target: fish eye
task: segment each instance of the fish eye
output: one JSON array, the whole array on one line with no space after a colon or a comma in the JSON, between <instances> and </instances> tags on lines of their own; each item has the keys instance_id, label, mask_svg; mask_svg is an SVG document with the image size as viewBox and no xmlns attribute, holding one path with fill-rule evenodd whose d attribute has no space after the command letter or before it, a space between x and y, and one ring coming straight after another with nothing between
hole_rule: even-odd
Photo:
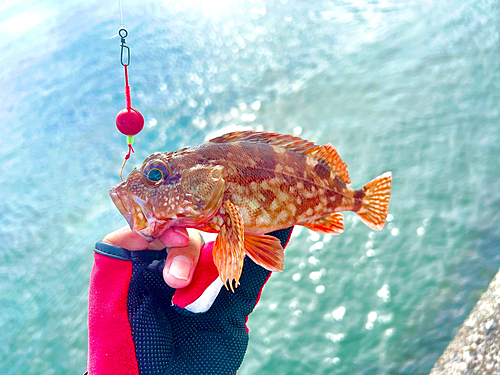
<instances>
[{"instance_id":1,"label":"fish eye","mask_svg":"<svg viewBox=\"0 0 500 375\"><path fill-rule=\"evenodd\" d=\"M153 168L148 172L147 177L147 179L152 182L157 182L164 178L163 172L159 169L157 168Z\"/></svg>"},{"instance_id":2,"label":"fish eye","mask_svg":"<svg viewBox=\"0 0 500 375\"><path fill-rule=\"evenodd\" d=\"M153 185L154 186L159 185L168 178L169 174L169 168L167 164L160 160L154 160L147 163L143 168L143 181L149 185Z\"/></svg>"}]
</instances>

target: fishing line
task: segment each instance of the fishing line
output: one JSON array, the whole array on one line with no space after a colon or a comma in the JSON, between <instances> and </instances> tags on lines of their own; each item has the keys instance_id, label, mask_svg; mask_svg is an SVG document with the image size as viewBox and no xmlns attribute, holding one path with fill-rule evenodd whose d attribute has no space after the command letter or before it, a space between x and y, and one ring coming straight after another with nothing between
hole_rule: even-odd
<instances>
[{"instance_id":1,"label":"fishing line","mask_svg":"<svg viewBox=\"0 0 500 375\"><path fill-rule=\"evenodd\" d=\"M125 94L126 108L125 108L118 112L115 122L118 129L121 133L127 136L128 152L119 171L120 180L123 181L122 172L125 165L131 154L135 152L132 146L134 142L134 135L138 134L142 129L144 125L144 119L141 113L131 106L131 94L128 76L128 66L130 65L131 57L131 52L126 43L126 38L129 34L123 25L123 20L121 0L119 0L120 18L121 26L118 32L118 36L120 37L120 60L121 64L124 68L125 82Z\"/></svg>"},{"instance_id":2,"label":"fishing line","mask_svg":"<svg viewBox=\"0 0 500 375\"><path fill-rule=\"evenodd\" d=\"M119 4L120 16L120 23L122 29L123 27L123 20L122 7L121 0L119 0Z\"/></svg>"}]
</instances>

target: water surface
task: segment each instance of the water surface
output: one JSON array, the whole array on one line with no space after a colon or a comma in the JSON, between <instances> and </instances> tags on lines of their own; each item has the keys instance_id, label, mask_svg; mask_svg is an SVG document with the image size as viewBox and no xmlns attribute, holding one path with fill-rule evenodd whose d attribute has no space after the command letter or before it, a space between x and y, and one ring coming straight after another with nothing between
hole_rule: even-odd
<instances>
[{"instance_id":1,"label":"water surface","mask_svg":"<svg viewBox=\"0 0 500 375\"><path fill-rule=\"evenodd\" d=\"M152 152L173 150L201 142L217 132L240 127L294 134L319 143L333 142L347 165L355 189L389 169L394 176L389 225L381 232L370 231L353 214L346 213L345 233L335 238L297 228L286 252L285 271L271 278L250 321L250 344L240 374L427 374L500 266L500 181L497 168L500 155L499 1L363 1L237 0L166 2L123 1L124 20L132 53L130 76L133 104L145 115L146 127L136 138L136 151L126 168L126 173ZM125 138L114 127L114 115L124 107L123 71L119 61L119 39L109 39L119 28L118 3L29 1L0 4L1 51L0 68L1 135L0 208L0 366L3 374L76 374L85 372L87 347L87 292L94 242L125 223L107 195L109 188L118 182L118 170L126 150Z\"/></svg>"}]
</instances>

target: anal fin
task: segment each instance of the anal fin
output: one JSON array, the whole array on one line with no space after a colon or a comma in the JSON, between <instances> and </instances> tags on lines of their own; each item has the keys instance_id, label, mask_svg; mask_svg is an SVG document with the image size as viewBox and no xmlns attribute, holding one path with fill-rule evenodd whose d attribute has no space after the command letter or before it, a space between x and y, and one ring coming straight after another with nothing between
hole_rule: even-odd
<instances>
[{"instance_id":1,"label":"anal fin","mask_svg":"<svg viewBox=\"0 0 500 375\"><path fill-rule=\"evenodd\" d=\"M219 272L219 276L226 287L234 292L234 287L238 286L242 271L244 259L244 224L242 215L238 206L228 201L221 207L224 217L224 222L218 234L212 250L214 262Z\"/></svg>"},{"instance_id":2,"label":"anal fin","mask_svg":"<svg viewBox=\"0 0 500 375\"><path fill-rule=\"evenodd\" d=\"M245 233L244 240L245 253L257 264L270 271L277 272L282 272L284 265L284 251L279 240L275 237L267 235L253 235Z\"/></svg>"},{"instance_id":3,"label":"anal fin","mask_svg":"<svg viewBox=\"0 0 500 375\"><path fill-rule=\"evenodd\" d=\"M341 213L335 212L323 217L312 223L304 224L300 224L311 230L318 232L326 233L335 235L339 235L344 232L343 217Z\"/></svg>"}]
</instances>

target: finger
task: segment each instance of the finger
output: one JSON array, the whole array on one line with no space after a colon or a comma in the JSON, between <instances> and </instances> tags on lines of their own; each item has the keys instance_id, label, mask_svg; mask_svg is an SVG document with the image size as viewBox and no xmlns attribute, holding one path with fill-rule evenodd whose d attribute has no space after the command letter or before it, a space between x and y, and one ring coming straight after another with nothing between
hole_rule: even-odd
<instances>
[{"instance_id":1,"label":"finger","mask_svg":"<svg viewBox=\"0 0 500 375\"><path fill-rule=\"evenodd\" d=\"M124 248L131 251L138 250L144 250L148 248L149 242L147 241L138 234L131 230L129 226L125 226L107 235L103 240L103 242L116 246Z\"/></svg>"},{"instance_id":2,"label":"finger","mask_svg":"<svg viewBox=\"0 0 500 375\"><path fill-rule=\"evenodd\" d=\"M169 248L174 247L183 247L187 246L190 242L190 236L186 228L175 227L171 227L164 232L158 239L165 245L163 246Z\"/></svg>"},{"instance_id":3,"label":"finger","mask_svg":"<svg viewBox=\"0 0 500 375\"><path fill-rule=\"evenodd\" d=\"M157 238L154 240L148 245L147 250L160 250L165 249L166 245L161 242L159 238Z\"/></svg>"},{"instance_id":4,"label":"finger","mask_svg":"<svg viewBox=\"0 0 500 375\"><path fill-rule=\"evenodd\" d=\"M202 242L200 234L194 230L189 230L189 245L182 247L173 247L169 249L163 273L164 281L170 286L177 289L186 287L191 281L199 258Z\"/></svg>"}]
</instances>

